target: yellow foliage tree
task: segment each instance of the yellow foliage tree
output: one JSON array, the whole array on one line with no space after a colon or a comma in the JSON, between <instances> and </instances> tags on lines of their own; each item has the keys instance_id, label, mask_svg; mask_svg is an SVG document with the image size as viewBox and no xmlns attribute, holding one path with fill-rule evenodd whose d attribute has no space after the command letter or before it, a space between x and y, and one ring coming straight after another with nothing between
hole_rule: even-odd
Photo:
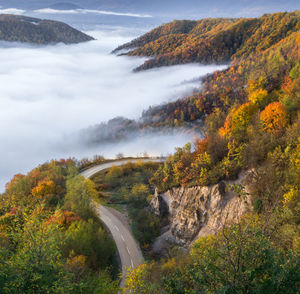
<instances>
[{"instance_id":1,"label":"yellow foliage tree","mask_svg":"<svg viewBox=\"0 0 300 294\"><path fill-rule=\"evenodd\" d=\"M150 282L149 284L149 279L151 275L151 268L154 264L142 264L136 269L131 270L127 276L126 279L125 283L125 287L123 289L123 293L142 294L150 294L159 293L154 290Z\"/></svg>"},{"instance_id":2,"label":"yellow foliage tree","mask_svg":"<svg viewBox=\"0 0 300 294\"><path fill-rule=\"evenodd\" d=\"M238 136L245 132L252 117L256 110L256 108L255 104L254 104L250 102L243 104L237 108L238 109L232 111L232 113L228 115L225 122L223 127L219 130L219 134L222 136Z\"/></svg>"},{"instance_id":3,"label":"yellow foliage tree","mask_svg":"<svg viewBox=\"0 0 300 294\"><path fill-rule=\"evenodd\" d=\"M247 87L248 94L250 94L255 91L263 88L266 82L266 81L265 77L260 77L257 81L251 80L248 82Z\"/></svg>"},{"instance_id":4,"label":"yellow foliage tree","mask_svg":"<svg viewBox=\"0 0 300 294\"><path fill-rule=\"evenodd\" d=\"M267 97L268 96L268 92L264 89L258 89L249 94L249 100L255 104L259 105L263 104L263 103Z\"/></svg>"}]
</instances>

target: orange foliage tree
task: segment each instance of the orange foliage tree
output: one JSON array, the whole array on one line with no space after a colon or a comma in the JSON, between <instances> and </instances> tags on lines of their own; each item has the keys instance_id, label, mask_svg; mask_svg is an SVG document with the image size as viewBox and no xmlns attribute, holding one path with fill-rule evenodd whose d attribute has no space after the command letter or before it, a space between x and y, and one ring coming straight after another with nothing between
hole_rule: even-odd
<instances>
[{"instance_id":1,"label":"orange foliage tree","mask_svg":"<svg viewBox=\"0 0 300 294\"><path fill-rule=\"evenodd\" d=\"M68 228L70 225L71 224L76 221L80 221L81 219L76 213L71 211L67 211L57 210L52 216L52 217L48 219L48 222L51 223L55 223L63 227L64 228Z\"/></svg>"},{"instance_id":2,"label":"orange foliage tree","mask_svg":"<svg viewBox=\"0 0 300 294\"><path fill-rule=\"evenodd\" d=\"M38 198L44 199L42 198L49 196L56 194L55 193L55 183L51 180L46 179L41 181L40 181L37 186L32 189L32 195Z\"/></svg>"},{"instance_id":3,"label":"orange foliage tree","mask_svg":"<svg viewBox=\"0 0 300 294\"><path fill-rule=\"evenodd\" d=\"M269 132L279 131L283 129L287 124L288 123L287 114L284 105L279 102L275 102L271 103L261 112L260 117L264 125L264 129Z\"/></svg>"}]
</instances>

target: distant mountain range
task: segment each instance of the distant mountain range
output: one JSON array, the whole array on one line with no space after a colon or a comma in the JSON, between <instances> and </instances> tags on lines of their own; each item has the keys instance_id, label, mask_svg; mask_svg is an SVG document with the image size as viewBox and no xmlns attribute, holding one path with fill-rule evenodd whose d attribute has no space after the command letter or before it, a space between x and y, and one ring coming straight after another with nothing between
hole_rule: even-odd
<instances>
[{"instance_id":1,"label":"distant mountain range","mask_svg":"<svg viewBox=\"0 0 300 294\"><path fill-rule=\"evenodd\" d=\"M48 20L44 20L36 18L21 16L1 14L0 17L0 40L4 41L21 42L25 42L38 44L63 43L67 44L83 42L93 40L93 38L77 30L66 24L61 22Z\"/></svg>"},{"instance_id":2,"label":"distant mountain range","mask_svg":"<svg viewBox=\"0 0 300 294\"><path fill-rule=\"evenodd\" d=\"M203 0L123 0L75 0L64 2L60 2L56 0L12 0L8 1L0 0L0 4L4 7L13 7L29 9L53 8L66 10L80 8L96 9L132 12L137 12L150 13L154 15L171 16L178 18L189 18L216 17L227 16L234 17L243 16L245 17L262 15L263 13L281 11L290 11L300 9L300 2L297 0L288 0L284 1L278 0L219 0L213 0L209 1Z\"/></svg>"}]
</instances>

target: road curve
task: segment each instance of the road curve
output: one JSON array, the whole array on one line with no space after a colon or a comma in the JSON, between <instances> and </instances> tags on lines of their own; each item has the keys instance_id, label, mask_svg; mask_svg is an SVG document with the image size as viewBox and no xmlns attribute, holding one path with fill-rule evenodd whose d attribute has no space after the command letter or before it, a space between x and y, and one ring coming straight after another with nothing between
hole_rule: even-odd
<instances>
[{"instance_id":1,"label":"road curve","mask_svg":"<svg viewBox=\"0 0 300 294\"><path fill-rule=\"evenodd\" d=\"M110 231L115 242L118 250L121 261L122 267L122 275L121 286L123 286L125 279L130 268L137 268L139 264L143 263L144 259L140 248L138 244L134 238L131 232L122 222L117 216L117 213L113 213L113 209L96 204L96 211L98 215L102 221ZM113 166L120 166L130 162L135 163L139 161L148 162L162 162L162 159L132 159L128 160L120 160L108 163L100 164L96 166L90 168L82 172L81 175L86 178L89 178L99 172L112 167Z\"/></svg>"}]
</instances>

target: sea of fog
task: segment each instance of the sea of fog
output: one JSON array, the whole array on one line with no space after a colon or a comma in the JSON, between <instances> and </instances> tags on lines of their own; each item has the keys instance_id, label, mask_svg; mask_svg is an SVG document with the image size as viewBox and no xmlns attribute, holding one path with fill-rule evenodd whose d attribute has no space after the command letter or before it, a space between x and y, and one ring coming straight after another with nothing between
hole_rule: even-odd
<instances>
[{"instance_id":1,"label":"sea of fog","mask_svg":"<svg viewBox=\"0 0 300 294\"><path fill-rule=\"evenodd\" d=\"M130 118L138 118L143 110L150 106L173 100L189 93L200 84L194 80L221 67L214 66L202 66L194 64L161 68L133 74L133 69L143 62L144 58L118 57L109 53L116 47L145 32L145 28L124 27L119 25L111 26L97 24L94 29L86 32L98 40L82 44L70 45L33 46L16 43L0 43L0 191L2 191L6 182L16 173L24 173L47 160L71 157L91 157L96 154L113 157L120 152L126 155L138 155L146 152L150 155L158 155L171 153L175 146L180 146L191 140L191 136L184 134L148 136L114 144L90 148L69 139L77 136L78 131L118 116Z\"/></svg>"}]
</instances>

